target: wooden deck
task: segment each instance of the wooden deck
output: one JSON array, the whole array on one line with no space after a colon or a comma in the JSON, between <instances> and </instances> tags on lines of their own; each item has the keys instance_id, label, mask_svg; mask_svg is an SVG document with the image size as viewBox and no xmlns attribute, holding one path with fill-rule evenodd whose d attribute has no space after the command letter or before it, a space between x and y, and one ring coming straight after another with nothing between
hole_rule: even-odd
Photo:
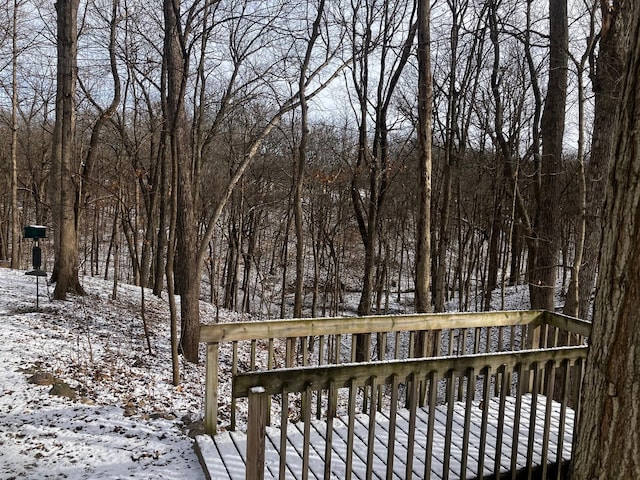
<instances>
[{"instance_id":1,"label":"wooden deck","mask_svg":"<svg viewBox=\"0 0 640 480\"><path fill-rule=\"evenodd\" d=\"M288 424L287 437L285 479L350 479L425 479L496 478L495 473L520 472L526 477L533 472L556 468L549 459L562 458L565 462L570 459L575 412L538 394L532 403L532 394L521 396L521 405L517 404L516 397L507 397L501 426L498 398L490 400L486 409L478 402L473 402L470 409L465 402L455 402L451 410L447 404L434 407L434 426L430 457L427 451L426 433L428 429L429 407L417 408L415 441L410 443L410 410L399 409L396 417L393 447L393 467L387 478L389 427L394 424L384 412L375 412L375 440L372 446L369 441L370 419L366 414L355 415L353 455L350 468L347 458L348 433L348 419L338 416L333 422L331 449L330 473L325 477L326 422L314 420L310 425L309 471L304 473L302 448L304 433L304 423ZM246 468L247 435L239 432L221 432L214 436L204 435L197 438L196 447L208 477L215 480L245 480ZM280 429L268 426L265 453L265 478L278 480L280 468ZM369 478L367 474L367 456L372 458ZM486 429L481 428L483 414L487 414ZM465 422L469 422L467 441L464 432ZM446 470L442 459L448 459L449 465ZM413 452L408 452L407 445L413 445ZM550 426L545 437L545 423ZM425 462L430 464L425 472ZM547 404L551 412L547 416Z\"/></svg>"},{"instance_id":2,"label":"wooden deck","mask_svg":"<svg viewBox=\"0 0 640 480\"><path fill-rule=\"evenodd\" d=\"M201 340L207 343L207 377L205 395L205 430L208 435L197 438L197 447L208 477L214 479L382 479L562 479L571 456L573 425L579 421L580 388L587 351L588 323L550 312L528 312L503 312L286 320L213 325L201 327ZM218 415L219 404L231 413L223 422ZM238 425L246 427L246 433L235 432ZM219 386L218 379L232 379ZM236 422L236 412L244 417ZM230 431L217 431L222 425Z\"/></svg>"}]
</instances>

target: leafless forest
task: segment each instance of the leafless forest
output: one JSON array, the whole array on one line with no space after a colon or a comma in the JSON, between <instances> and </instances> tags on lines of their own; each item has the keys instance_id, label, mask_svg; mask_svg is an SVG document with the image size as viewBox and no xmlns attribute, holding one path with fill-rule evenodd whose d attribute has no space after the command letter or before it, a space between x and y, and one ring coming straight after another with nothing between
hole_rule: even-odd
<instances>
[{"instance_id":1,"label":"leafless forest","mask_svg":"<svg viewBox=\"0 0 640 480\"><path fill-rule=\"evenodd\" d=\"M45 270L57 277L58 258L71 258L71 275L90 275L147 286L160 296L166 286L182 295L183 327L194 297L261 318L344 314L344 294L359 294L358 314L388 312L415 288L420 186L418 128L419 0L309 0L301 1L215 0L165 1L113 0L47 2L16 0L5 2L0 13L1 153L0 260L9 267L28 269L31 264L31 241L22 239L23 225L46 224L49 235L42 243ZM619 63L625 44L625 21L610 2L570 1L450 0L432 2L428 21L432 94L429 236L431 305L438 312L451 300L459 310L488 309L507 285L528 284L533 308L562 308L553 295L558 281L566 313L587 317L599 250L600 218L620 73ZM66 290L81 291L81 282L69 281ZM60 253L78 244L68 257Z\"/></svg>"}]
</instances>

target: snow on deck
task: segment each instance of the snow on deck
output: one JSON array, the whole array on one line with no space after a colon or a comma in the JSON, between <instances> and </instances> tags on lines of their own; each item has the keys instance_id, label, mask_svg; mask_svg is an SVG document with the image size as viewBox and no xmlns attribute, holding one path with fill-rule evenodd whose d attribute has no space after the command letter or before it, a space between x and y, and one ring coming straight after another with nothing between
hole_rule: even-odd
<instances>
[{"instance_id":1,"label":"snow on deck","mask_svg":"<svg viewBox=\"0 0 640 480\"><path fill-rule=\"evenodd\" d=\"M457 402L454 407L449 473L445 475L443 461L445 457L447 405L436 406L435 423L430 474L425 474L426 438L428 415L428 408L418 409L412 473L414 479L479 478L482 410L478 402L474 402L471 412L471 426L465 475L460 471L464 439L465 403ZM247 438L243 432L222 432L213 437L205 435L196 438L196 444L206 476L215 480L244 480ZM496 449L500 445L500 473L510 472L514 440L514 419L516 412L516 398L507 396L502 437L498 442L498 400L490 401L484 455L483 476L494 476ZM532 467L539 468L544 454L548 459L547 464L555 464L559 446L559 428L561 420L561 405L552 401L551 421L547 456L543 452L543 436L547 399L539 394L535 411L534 444L530 454ZM344 479L346 471L348 419L342 417L334 419L331 462L331 478ZM355 423L354 452L351 470L353 479L366 479L369 416L365 414L358 414ZM302 479L302 465L303 423L290 424L287 431L286 479ZM393 478L400 480L409 478L405 470L409 427L409 410L399 410L395 435ZM377 412L372 479L386 479L387 443L390 421L384 412ZM324 479L325 434L326 423L322 421L312 421L309 464L309 478ZM527 470L532 395L523 395L517 439L516 460L517 470ZM264 479L278 479L280 430L269 426L267 430ZM561 454L564 463L570 459L575 412L567 408Z\"/></svg>"}]
</instances>

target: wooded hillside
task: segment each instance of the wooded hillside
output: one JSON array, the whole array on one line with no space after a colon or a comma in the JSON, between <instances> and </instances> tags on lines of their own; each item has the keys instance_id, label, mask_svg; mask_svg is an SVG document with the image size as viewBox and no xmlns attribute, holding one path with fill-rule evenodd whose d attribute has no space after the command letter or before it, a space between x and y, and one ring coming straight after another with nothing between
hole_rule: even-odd
<instances>
[{"instance_id":1,"label":"wooded hillside","mask_svg":"<svg viewBox=\"0 0 640 480\"><path fill-rule=\"evenodd\" d=\"M68 90L74 101L70 141L60 158L55 113L65 96L56 90L56 64L63 52L53 4L19 0L4 3L0 36L1 125L0 259L23 270L31 265L31 242L21 240L24 224L48 225L43 269L53 272L60 232L59 190L69 190L76 235L79 273L152 287L159 296L168 279L183 296L181 316L197 316L187 295L263 318L340 314L345 291L361 292L360 311L380 314L415 285L418 208L418 1L306 1L208 0L149 2L125 0L79 2L77 17L77 89ZM588 317L599 243L600 208L610 151L607 146L620 71L614 68L625 46L625 17L617 14L618 2L584 3L455 0L434 5L430 15L430 57L433 86L430 258L431 305L439 312L453 299L460 310L487 309L505 285L528 284L534 308L563 307L553 293L559 280L567 313Z\"/></svg>"}]
</instances>

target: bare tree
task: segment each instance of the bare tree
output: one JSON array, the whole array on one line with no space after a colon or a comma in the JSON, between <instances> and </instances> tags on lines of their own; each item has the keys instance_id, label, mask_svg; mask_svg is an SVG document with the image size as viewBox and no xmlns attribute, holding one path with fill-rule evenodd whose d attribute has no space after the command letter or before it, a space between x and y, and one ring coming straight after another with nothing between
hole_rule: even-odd
<instances>
[{"instance_id":1,"label":"bare tree","mask_svg":"<svg viewBox=\"0 0 640 480\"><path fill-rule=\"evenodd\" d=\"M585 167L585 111L586 107L585 80L585 71L587 63L592 55L596 40L595 31L595 18L597 8L595 4L589 13L590 19L589 33L584 53L579 60L571 57L576 68L577 76L578 100L578 134L577 157L578 170L577 181L580 218L578 220L574 261L571 270L571 277L567 290L563 314L577 317L579 313L579 302L580 280L583 261L587 224L586 214L587 202Z\"/></svg>"},{"instance_id":2,"label":"bare tree","mask_svg":"<svg viewBox=\"0 0 640 480\"><path fill-rule=\"evenodd\" d=\"M60 0L56 2L57 22L57 73L56 118L54 134L53 171L51 188L56 258L52 278L56 283L54 299L64 300L68 292L84 294L78 275L78 253L75 211L75 186L73 176L74 138L76 114L77 45L77 16L79 0Z\"/></svg>"},{"instance_id":3,"label":"bare tree","mask_svg":"<svg viewBox=\"0 0 640 480\"><path fill-rule=\"evenodd\" d=\"M167 117L170 139L171 157L177 160L178 183L177 188L177 257L180 261L176 285L181 295L181 341L182 352L187 361L198 362L199 320L199 303L202 269L216 225L236 186L251 163L259 153L261 145L285 115L299 106L299 92L284 96L275 88L282 78L274 78L281 59L276 58L265 66L266 71L256 73L251 64L247 70L256 77L242 78L243 69L261 49L262 45L269 45L271 34L279 29L275 24L286 5L269 5L264 12L258 10L259 20L255 22L246 17L246 9L241 3L238 21L244 22L231 28L231 43L228 47L230 51L232 71L222 93L217 111L206 136L206 143L213 141L218 128L229 112L232 101L246 102L246 97L240 101L239 95L249 95L263 87L263 93L271 92L278 106L267 113L265 121L259 121L238 165L233 169L206 219L206 229L199 235L196 222L193 186L193 164L188 151L185 100L185 94L189 76L190 48L194 45L190 36L200 3L196 1L182 16L179 1L164 0L165 28L165 59L167 67ZM334 52L328 51L325 58L311 71L306 80L306 86L314 85L314 89L304 96L308 100L318 94L342 71L343 65L332 66L335 70L322 79L321 75L333 61ZM275 84L268 83L271 78Z\"/></svg>"},{"instance_id":4,"label":"bare tree","mask_svg":"<svg viewBox=\"0 0 640 480\"><path fill-rule=\"evenodd\" d=\"M582 265L579 272L579 306L577 314L580 318L588 318L591 314L593 290L596 274L602 223L604 219L602 209L605 189L604 185L615 147L613 130L616 126L611 120L619 108L625 64L624 63L629 47L630 39L628 35L629 25L632 19L630 12L632 2L625 0L616 0L612 2L600 2L602 28L598 36L599 51L596 60L589 58L592 64L590 73L595 97L595 106L593 128L589 158L585 166L586 184L585 238Z\"/></svg>"},{"instance_id":5,"label":"bare tree","mask_svg":"<svg viewBox=\"0 0 640 480\"><path fill-rule=\"evenodd\" d=\"M568 58L568 25L566 0L549 0L549 22L550 56L547 92L541 122L542 150L539 179L540 185L540 201L534 227L537 244L535 254L529 256L529 286L532 309L555 310L555 289L558 258L558 214L559 177L562 158L567 90Z\"/></svg>"},{"instance_id":6,"label":"bare tree","mask_svg":"<svg viewBox=\"0 0 640 480\"><path fill-rule=\"evenodd\" d=\"M18 47L18 14L20 6L18 0L14 0L13 5L12 32L12 57L11 66L12 66L11 125L11 204L11 268L19 268L19 252L20 226L18 198L18 88L18 83L17 79L19 50Z\"/></svg>"},{"instance_id":7,"label":"bare tree","mask_svg":"<svg viewBox=\"0 0 640 480\"><path fill-rule=\"evenodd\" d=\"M431 250L430 237L431 221L430 217L431 191L431 170L432 124L433 90L431 68L430 35L430 0L419 0L418 5L418 141L419 146L418 219L416 245L416 275L415 312L422 313L431 312L430 277Z\"/></svg>"},{"instance_id":8,"label":"bare tree","mask_svg":"<svg viewBox=\"0 0 640 480\"><path fill-rule=\"evenodd\" d=\"M308 123L308 103L306 97L307 76L315 43L320 35L321 22L324 14L324 0L320 0L317 7L316 16L312 26L310 36L300 70L298 90L300 102L301 118L301 135L298 150L298 157L295 170L294 212L296 239L296 273L294 307L293 317L298 318L302 317L302 310L304 275L304 245L302 196L303 192L305 167L307 156L307 146L309 130Z\"/></svg>"},{"instance_id":9,"label":"bare tree","mask_svg":"<svg viewBox=\"0 0 640 480\"><path fill-rule=\"evenodd\" d=\"M576 449L572 461L572 479L615 478L623 479L640 477L640 444L636 433L640 430L640 411L637 394L640 390L639 359L640 335L640 245L637 240L640 227L640 152L638 148L640 125L640 48L640 3L635 2L629 9L631 22L628 34L631 42L623 83L620 113L617 117L614 158L606 188L605 215L591 342L586 367Z\"/></svg>"},{"instance_id":10,"label":"bare tree","mask_svg":"<svg viewBox=\"0 0 640 480\"><path fill-rule=\"evenodd\" d=\"M390 176L389 127L389 112L396 88L412 52L417 27L415 2L382 2L371 0L353 5L353 15L351 19L351 30L354 64L350 70L356 98L354 108L356 112L358 125L358 155L352 170L351 196L355 215L364 250L362 292L358 307L358 315L370 315L374 286L374 278L378 237ZM396 42L400 42L401 50L395 55ZM376 59L380 59L374 70L373 63Z\"/></svg>"}]
</instances>

